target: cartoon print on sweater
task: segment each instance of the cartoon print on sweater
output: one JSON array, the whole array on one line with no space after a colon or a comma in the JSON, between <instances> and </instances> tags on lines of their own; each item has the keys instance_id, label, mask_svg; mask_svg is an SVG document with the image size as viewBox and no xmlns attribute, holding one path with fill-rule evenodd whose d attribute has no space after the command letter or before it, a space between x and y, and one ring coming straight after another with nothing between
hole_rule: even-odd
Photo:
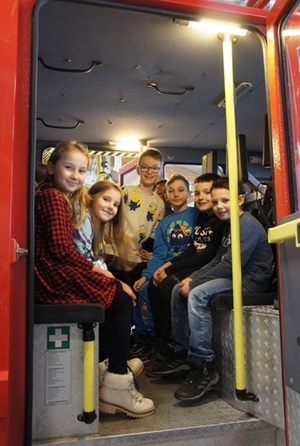
<instances>
[{"instance_id":1,"label":"cartoon print on sweater","mask_svg":"<svg viewBox=\"0 0 300 446\"><path fill-rule=\"evenodd\" d=\"M177 222L174 227L171 230L169 235L170 239L170 244L171 250L175 253L181 252L180 247L184 245L189 246L193 241L192 235L193 233L193 228L191 227L186 227L185 225L181 225Z\"/></svg>"},{"instance_id":2,"label":"cartoon print on sweater","mask_svg":"<svg viewBox=\"0 0 300 446\"><path fill-rule=\"evenodd\" d=\"M140 207L141 205L140 199L140 195L139 193L134 191L131 196L131 198L129 202L129 209L133 211L134 211Z\"/></svg>"},{"instance_id":3,"label":"cartoon print on sweater","mask_svg":"<svg viewBox=\"0 0 300 446\"><path fill-rule=\"evenodd\" d=\"M139 228L139 242L141 242L146 236L146 227L145 225L141 225Z\"/></svg>"},{"instance_id":4,"label":"cartoon print on sweater","mask_svg":"<svg viewBox=\"0 0 300 446\"><path fill-rule=\"evenodd\" d=\"M153 218L157 210L157 206L153 203L150 203L147 211L147 217L146 215L147 221L153 221Z\"/></svg>"},{"instance_id":5,"label":"cartoon print on sweater","mask_svg":"<svg viewBox=\"0 0 300 446\"><path fill-rule=\"evenodd\" d=\"M122 190L123 196L123 200L125 205L127 204L128 200L128 191L124 189Z\"/></svg>"}]
</instances>

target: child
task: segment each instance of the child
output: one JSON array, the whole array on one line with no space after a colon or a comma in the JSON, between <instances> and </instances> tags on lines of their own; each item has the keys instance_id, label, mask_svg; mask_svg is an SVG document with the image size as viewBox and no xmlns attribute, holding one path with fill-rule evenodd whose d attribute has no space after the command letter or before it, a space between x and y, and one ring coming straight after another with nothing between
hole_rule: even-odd
<instances>
[{"instance_id":1,"label":"child","mask_svg":"<svg viewBox=\"0 0 300 446\"><path fill-rule=\"evenodd\" d=\"M154 186L153 191L163 200L165 208L164 213L164 217L168 215L173 212L166 193L166 185L167 179L160 179L158 180L157 180ZM154 241L151 237L145 241L147 242L142 243L142 247L140 251L140 255L142 262L147 263L149 260L152 254Z\"/></svg>"},{"instance_id":2,"label":"child","mask_svg":"<svg viewBox=\"0 0 300 446\"><path fill-rule=\"evenodd\" d=\"M140 254L142 244L150 238L154 239L155 230L159 222L163 218L164 212L164 203L152 190L161 170L162 156L158 150L154 149L148 149L141 153L136 170L141 179L137 186L123 186L122 191L125 207L126 229L122 248L117 251L110 244L106 248L106 252L113 255L112 260L109 265L109 270L117 277L132 286L135 281L140 278L142 270L146 267ZM147 246L147 251L151 251L151 247Z\"/></svg>"},{"instance_id":3,"label":"child","mask_svg":"<svg viewBox=\"0 0 300 446\"><path fill-rule=\"evenodd\" d=\"M89 154L86 146L75 141L67 141L59 144L51 154L47 167L48 171L44 180L39 186L36 193L35 224L35 301L42 304L93 303L101 303L105 309L105 316L109 329L109 369L105 372L104 383L100 391L100 411L114 413L119 409L130 416L139 418L151 415L154 411L154 405L152 401L143 397L136 391L133 374L127 371L127 358L129 346L130 326L132 315L132 307L135 297L130 288L114 278L105 276L100 268L75 250L72 235L72 221L78 223L78 212L73 211L79 209L79 222L84 220L84 210L85 194L84 183L89 164Z\"/></svg>"},{"instance_id":4,"label":"child","mask_svg":"<svg viewBox=\"0 0 300 446\"><path fill-rule=\"evenodd\" d=\"M173 212L172 208L168 199L166 191L166 187L167 179L165 179L164 178L156 181L153 191L163 200L165 205L165 209L164 216L166 216Z\"/></svg>"},{"instance_id":5,"label":"child","mask_svg":"<svg viewBox=\"0 0 300 446\"><path fill-rule=\"evenodd\" d=\"M150 311L149 299L147 291L148 283L156 270L163 264L183 252L193 241L195 223L199 214L198 208L188 207L187 201L190 194L189 189L189 183L182 175L174 174L168 180L166 185L168 198L175 212L162 219L156 231L153 254L150 259L139 280L134 283L134 290L138 292L138 304L134 311L134 324L139 335L140 341L148 343L151 339L143 339L143 336L154 336L152 317ZM130 351L133 355L136 349L142 347L137 345Z\"/></svg>"},{"instance_id":6,"label":"child","mask_svg":"<svg viewBox=\"0 0 300 446\"><path fill-rule=\"evenodd\" d=\"M232 291L232 266L230 236L230 227L228 224L224 230L222 243L217 254L213 260L204 267L174 287L171 302L173 351L157 371L152 373L158 376L168 375L179 370L187 370L191 369L185 381L175 392L175 398L186 401L199 399L211 386L217 383L219 378L213 363L215 355L212 349L212 322L209 304L213 296L219 293ZM238 203L239 207L242 277L242 293L261 293L267 289L271 275L273 258L272 249L268 243L266 233L261 224L250 213L242 211L244 196L239 189ZM214 182L211 189L211 194L214 211L221 221L230 221L230 200L228 179L224 177Z\"/></svg>"},{"instance_id":7,"label":"child","mask_svg":"<svg viewBox=\"0 0 300 446\"><path fill-rule=\"evenodd\" d=\"M103 180L95 183L89 190L87 197L87 205L85 217L80 227L73 227L73 234L75 249L95 264L104 270L103 273L112 278L112 273L107 272L107 266L103 258L100 254L100 248L104 249L104 244L113 242L117 249L122 245L124 230L124 208L121 191L119 186L109 180Z\"/></svg>"},{"instance_id":8,"label":"child","mask_svg":"<svg viewBox=\"0 0 300 446\"><path fill-rule=\"evenodd\" d=\"M124 207L120 188L114 183L109 180L104 180L95 183L89 190L87 198L87 206L84 220L79 228L73 226L73 236L75 249L104 271L101 272L108 277L113 277L112 273L108 271L104 259L100 254L100 248L104 249L104 244L113 242L117 248L121 245L124 231ZM101 388L104 373L108 366L107 355L106 323L100 325L100 337L101 341L100 345L99 382ZM126 363L136 377L143 371L143 363L138 358L134 358Z\"/></svg>"},{"instance_id":9,"label":"child","mask_svg":"<svg viewBox=\"0 0 300 446\"><path fill-rule=\"evenodd\" d=\"M195 206L200 210L195 226L193 243L181 254L175 257L161 267L154 273L153 280L150 281L148 289L156 334L156 347L151 355L151 360L145 367L148 372L156 369L156 362L160 362L170 349L171 321L171 311L170 304L173 287L182 280L212 260L216 254L221 243L224 228L227 223L220 220L214 213L211 198L210 191L213 181L217 180L220 176L213 173L206 173L194 179L194 190Z\"/></svg>"}]
</instances>

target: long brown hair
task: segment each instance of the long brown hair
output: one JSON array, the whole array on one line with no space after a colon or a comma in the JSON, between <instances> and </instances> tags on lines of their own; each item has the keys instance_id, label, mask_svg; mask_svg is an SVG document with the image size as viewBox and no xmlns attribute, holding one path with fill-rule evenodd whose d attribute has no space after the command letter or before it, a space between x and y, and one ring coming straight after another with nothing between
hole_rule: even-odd
<instances>
[{"instance_id":1,"label":"long brown hair","mask_svg":"<svg viewBox=\"0 0 300 446\"><path fill-rule=\"evenodd\" d=\"M125 227L124 223L125 219L123 198L121 190L118 185L108 180L97 181L88 191L87 205L91 213L95 232L93 244L93 250L95 255L99 254L101 250L105 251L105 243L113 246L118 250L122 245ZM107 191L112 189L120 193L120 203L117 214L109 221L105 223L101 222L98 217L94 215L92 207L94 202L99 198Z\"/></svg>"},{"instance_id":2,"label":"long brown hair","mask_svg":"<svg viewBox=\"0 0 300 446\"><path fill-rule=\"evenodd\" d=\"M77 228L81 226L85 216L86 203L87 195L87 191L85 187L82 187L76 191L68 196L64 196L68 204L68 207L71 214L71 221L73 226ZM87 146L74 140L70 140L68 141L64 141L58 144L53 151L50 156L48 163L56 164L64 153L76 151L80 151L82 154L86 156L88 163L88 167L90 166L91 158ZM37 190L40 190L45 183L51 183L56 186L53 174L49 174L48 169L43 180L40 184Z\"/></svg>"}]
</instances>

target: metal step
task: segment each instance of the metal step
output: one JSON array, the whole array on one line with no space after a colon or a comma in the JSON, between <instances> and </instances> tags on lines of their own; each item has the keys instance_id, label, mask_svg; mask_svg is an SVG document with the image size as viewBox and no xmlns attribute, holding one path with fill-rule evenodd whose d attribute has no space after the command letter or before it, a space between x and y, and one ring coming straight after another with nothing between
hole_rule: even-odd
<instances>
[{"instance_id":1,"label":"metal step","mask_svg":"<svg viewBox=\"0 0 300 446\"><path fill-rule=\"evenodd\" d=\"M173 395L174 391L183 380L184 375L171 378L157 379L146 377L143 372L138 379L141 393L155 401L156 411L153 416L142 419L132 419L123 414L105 415L100 416L99 434L83 438L68 438L37 442L32 443L36 446L75 446L116 446L128 445L193 446L285 446L282 433L273 426L250 415L242 412L232 407L216 395L213 391L209 391L203 398L193 404L177 401Z\"/></svg>"}]
</instances>

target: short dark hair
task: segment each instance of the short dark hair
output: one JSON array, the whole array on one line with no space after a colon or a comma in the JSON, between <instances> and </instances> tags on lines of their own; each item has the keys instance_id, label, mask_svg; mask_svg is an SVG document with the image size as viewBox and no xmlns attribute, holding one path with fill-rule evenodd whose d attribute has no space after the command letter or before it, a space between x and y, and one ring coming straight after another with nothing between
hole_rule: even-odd
<instances>
[{"instance_id":1,"label":"short dark hair","mask_svg":"<svg viewBox=\"0 0 300 446\"><path fill-rule=\"evenodd\" d=\"M138 161L138 164L139 166L143 158L148 156L153 158L157 160L161 163L163 159L163 157L160 151L154 148L150 148L140 153Z\"/></svg>"},{"instance_id":2,"label":"short dark hair","mask_svg":"<svg viewBox=\"0 0 300 446\"><path fill-rule=\"evenodd\" d=\"M154 186L154 190L158 185L162 184L166 184L167 183L167 179L164 178L162 179L157 180Z\"/></svg>"},{"instance_id":3,"label":"short dark hair","mask_svg":"<svg viewBox=\"0 0 300 446\"><path fill-rule=\"evenodd\" d=\"M228 189L229 191L229 181L228 177L220 177L214 181L211 187L210 191L212 191L214 189ZM240 182L238 184L238 193L239 195L243 195L243 184L244 183Z\"/></svg>"},{"instance_id":4,"label":"short dark hair","mask_svg":"<svg viewBox=\"0 0 300 446\"><path fill-rule=\"evenodd\" d=\"M221 178L220 175L213 173L206 173L199 176L194 179L194 184L200 183L203 182L213 182L220 178Z\"/></svg>"},{"instance_id":5,"label":"short dark hair","mask_svg":"<svg viewBox=\"0 0 300 446\"><path fill-rule=\"evenodd\" d=\"M180 174L172 174L168 179L166 183L166 188L168 188L171 184L177 180L180 180L184 182L188 191L189 191L190 187L188 180L182 175Z\"/></svg>"}]
</instances>

